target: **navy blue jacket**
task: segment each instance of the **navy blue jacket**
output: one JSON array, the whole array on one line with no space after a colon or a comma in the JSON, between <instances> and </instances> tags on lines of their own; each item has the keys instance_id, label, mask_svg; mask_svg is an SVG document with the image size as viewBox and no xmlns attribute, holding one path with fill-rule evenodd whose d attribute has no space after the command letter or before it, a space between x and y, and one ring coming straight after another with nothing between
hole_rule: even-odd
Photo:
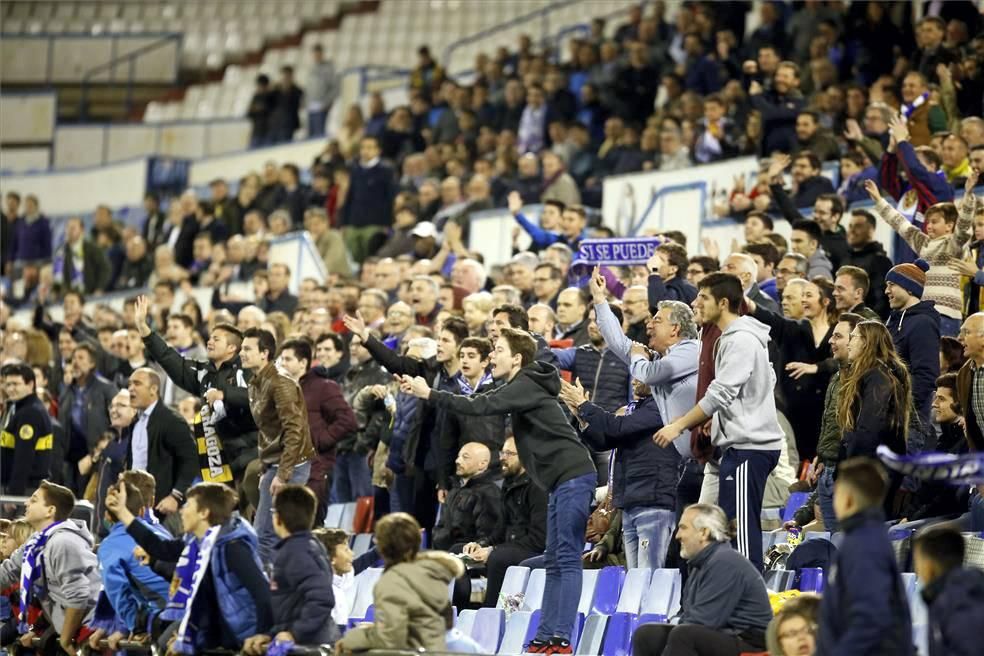
<instances>
[{"instance_id":1,"label":"navy blue jacket","mask_svg":"<svg viewBox=\"0 0 984 656\"><path fill-rule=\"evenodd\" d=\"M981 652L981 639L979 631L984 624L984 573L977 569L957 567L941 576L923 589L922 594L929 608L929 656L972 656Z\"/></svg>"},{"instance_id":2,"label":"navy blue jacket","mask_svg":"<svg viewBox=\"0 0 984 656\"><path fill-rule=\"evenodd\" d=\"M845 519L841 523L845 536L830 570L821 605L816 656L913 656L910 612L893 550L886 531L884 516L880 509L870 509Z\"/></svg>"},{"instance_id":3,"label":"navy blue jacket","mask_svg":"<svg viewBox=\"0 0 984 656\"><path fill-rule=\"evenodd\" d=\"M924 422L928 421L933 396L935 392L935 381L939 375L940 317L932 301L923 301L905 310L893 310L886 323L898 353L908 366L912 380L912 398L919 416Z\"/></svg>"},{"instance_id":4,"label":"navy blue jacket","mask_svg":"<svg viewBox=\"0 0 984 656\"><path fill-rule=\"evenodd\" d=\"M617 416L590 402L584 403L577 409L581 419L589 425L580 432L586 443L597 450L616 449L613 476L613 503L619 510L640 507L674 509L679 472L680 457L676 447L661 448L653 442L652 435L664 425L653 397L647 394L643 399L630 405L625 415Z\"/></svg>"},{"instance_id":5,"label":"navy blue jacket","mask_svg":"<svg viewBox=\"0 0 984 656\"><path fill-rule=\"evenodd\" d=\"M631 400L631 390L628 366L610 349L600 351L592 345L552 350L557 358L557 368L571 372L574 379L579 379L594 401L607 411L612 412L623 406Z\"/></svg>"},{"instance_id":6,"label":"navy blue jacket","mask_svg":"<svg viewBox=\"0 0 984 656\"><path fill-rule=\"evenodd\" d=\"M795 129L796 117L805 105L805 100L800 93L781 95L774 90L770 90L761 94L750 96L751 107L760 111L762 117L764 141L762 147L762 153L771 153L777 151L790 152L796 148L797 140Z\"/></svg>"},{"instance_id":7,"label":"navy blue jacket","mask_svg":"<svg viewBox=\"0 0 984 656\"><path fill-rule=\"evenodd\" d=\"M648 298L651 314L656 314L658 303L664 300L677 300L685 303L690 307L697 295L697 288L688 281L683 276L679 275L664 282L658 274L651 274L648 278Z\"/></svg>"},{"instance_id":8,"label":"navy blue jacket","mask_svg":"<svg viewBox=\"0 0 984 656\"><path fill-rule=\"evenodd\" d=\"M336 638L334 623L324 619L330 618L334 605L332 582L333 574L329 559L322 544L313 537L310 531L301 531L281 540L275 548L271 597L274 611L274 623L270 632L289 631L297 644L318 645L332 642Z\"/></svg>"},{"instance_id":9,"label":"navy blue jacket","mask_svg":"<svg viewBox=\"0 0 984 656\"><path fill-rule=\"evenodd\" d=\"M370 226L388 227L392 222L392 204L398 188L394 173L390 167L381 163L367 169L357 163L350 168L350 186L346 201L341 210L339 224L343 226L365 227Z\"/></svg>"}]
</instances>

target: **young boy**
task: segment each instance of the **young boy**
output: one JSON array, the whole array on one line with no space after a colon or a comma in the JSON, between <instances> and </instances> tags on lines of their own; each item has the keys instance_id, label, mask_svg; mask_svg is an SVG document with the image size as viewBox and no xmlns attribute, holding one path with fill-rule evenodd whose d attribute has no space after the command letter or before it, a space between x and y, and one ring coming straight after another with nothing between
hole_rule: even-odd
<instances>
[{"instance_id":1,"label":"young boy","mask_svg":"<svg viewBox=\"0 0 984 656\"><path fill-rule=\"evenodd\" d=\"M217 483L200 483L190 488L180 512L184 538L165 539L153 531L143 519L138 520L127 507L126 487L111 490L106 503L136 542L152 558L177 563L171 595L161 616L164 620L180 622L170 651L189 654L216 648L240 649L246 639L259 633L267 633L272 623L270 588L257 557L258 541L255 533L248 523L233 513L238 503L237 495L227 486Z\"/></svg>"},{"instance_id":2,"label":"young boy","mask_svg":"<svg viewBox=\"0 0 984 656\"><path fill-rule=\"evenodd\" d=\"M935 525L919 532L915 538L913 552L915 572L923 585L922 595L929 608L929 656L970 656L981 653L979 629L984 625L984 573L977 569L963 567L965 546L963 537L956 529Z\"/></svg>"},{"instance_id":3,"label":"young boy","mask_svg":"<svg viewBox=\"0 0 984 656\"><path fill-rule=\"evenodd\" d=\"M280 541L275 547L273 562L272 601L274 605L274 623L270 631L277 643L292 643L304 645L319 645L333 642L336 636L332 623L325 620L331 615L334 604L332 589L332 572L325 549L313 536L311 531L318 503L314 493L303 485L289 484L280 490L273 500L273 527ZM271 642L270 634L258 634L246 640L242 651L253 656L263 656Z\"/></svg>"},{"instance_id":4,"label":"young boy","mask_svg":"<svg viewBox=\"0 0 984 656\"><path fill-rule=\"evenodd\" d=\"M958 209L954 203L945 202L932 205L925 212L925 233L909 221L881 197L877 184L872 180L865 181L865 189L876 204L876 211L920 257L930 263L923 299L933 301L942 318L941 335L956 336L963 316L963 301L959 278L961 271L959 264L963 256L964 245L971 239L971 227L975 212L976 198L973 192L979 172L972 172L967 178L966 193Z\"/></svg>"},{"instance_id":5,"label":"young boy","mask_svg":"<svg viewBox=\"0 0 984 656\"><path fill-rule=\"evenodd\" d=\"M0 566L0 590L20 580L22 619L29 616L31 606L40 606L45 617L59 637L58 642L65 651L75 654L76 644L88 638L90 631L83 625L92 617L101 587L97 559L93 549L93 538L86 528L69 519L76 503L75 496L69 489L44 480L27 502L24 517L36 532ZM29 647L35 634L27 630L20 641L23 646Z\"/></svg>"},{"instance_id":6,"label":"young boy","mask_svg":"<svg viewBox=\"0 0 984 656\"><path fill-rule=\"evenodd\" d=\"M845 537L832 565L822 603L816 656L840 656L848 654L886 654L910 656L914 653L909 608L893 550L887 534L882 506L887 487L887 476L878 462L865 456L846 460L838 465L834 493L834 510Z\"/></svg>"},{"instance_id":7,"label":"young boy","mask_svg":"<svg viewBox=\"0 0 984 656\"><path fill-rule=\"evenodd\" d=\"M350 611L354 598L354 577L363 571L378 564L380 557L375 545L356 559L349 545L349 534L342 529L332 528L320 528L313 531L313 535L324 547L329 557L333 573L332 584L335 605L332 611L332 617L340 632L344 632L348 624Z\"/></svg>"},{"instance_id":8,"label":"young boy","mask_svg":"<svg viewBox=\"0 0 984 656\"><path fill-rule=\"evenodd\" d=\"M93 622L89 625L96 630L90 638L90 646L98 651L98 642L109 633L107 640L111 649L116 650L120 641L132 634L149 633L151 620L163 608L169 593L169 582L135 557L136 543L114 513L107 509L104 518L112 524L108 534L101 542L97 553L102 574L103 591ZM126 505L129 512L135 516L141 516L146 506L140 490L124 481L114 487L125 487ZM169 538L161 527L156 532L163 537ZM108 609L103 602L103 596L108 604Z\"/></svg>"}]
</instances>

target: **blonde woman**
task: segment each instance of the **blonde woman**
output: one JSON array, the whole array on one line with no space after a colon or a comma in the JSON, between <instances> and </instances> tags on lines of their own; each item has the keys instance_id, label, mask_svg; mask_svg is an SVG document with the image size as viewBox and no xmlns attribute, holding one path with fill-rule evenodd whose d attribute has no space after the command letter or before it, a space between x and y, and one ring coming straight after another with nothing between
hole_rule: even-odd
<instances>
[{"instance_id":1,"label":"blonde woman","mask_svg":"<svg viewBox=\"0 0 984 656\"><path fill-rule=\"evenodd\" d=\"M481 291L466 296L462 302L464 313L464 318L468 328L470 337L487 337L487 324L491 317L491 313L496 304L492 293Z\"/></svg>"}]
</instances>

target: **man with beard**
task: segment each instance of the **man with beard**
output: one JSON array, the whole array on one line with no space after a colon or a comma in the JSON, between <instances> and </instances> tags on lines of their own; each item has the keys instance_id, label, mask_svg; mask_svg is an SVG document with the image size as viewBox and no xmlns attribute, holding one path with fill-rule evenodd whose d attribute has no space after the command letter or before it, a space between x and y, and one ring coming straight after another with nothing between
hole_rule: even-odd
<instances>
[{"instance_id":1,"label":"man with beard","mask_svg":"<svg viewBox=\"0 0 984 656\"><path fill-rule=\"evenodd\" d=\"M633 285L625 290L622 296L622 310L626 324L625 335L633 342L644 344L648 342L647 331L647 324L650 317L647 288L641 285Z\"/></svg>"},{"instance_id":2,"label":"man with beard","mask_svg":"<svg viewBox=\"0 0 984 656\"><path fill-rule=\"evenodd\" d=\"M501 588L507 569L529 558L543 554L545 546L547 515L547 495L534 484L518 456L515 438L510 436L505 441L499 455L503 480L500 517L497 525L488 539L467 543L462 549L462 553L478 563L486 563L487 584L484 607L493 608L497 605Z\"/></svg>"},{"instance_id":3,"label":"man with beard","mask_svg":"<svg viewBox=\"0 0 984 656\"><path fill-rule=\"evenodd\" d=\"M479 540L488 540L499 520L500 508L499 490L496 484L497 472L489 468L491 453L485 445L469 441L460 450L455 461L454 478L449 480L449 487L440 518L434 527L432 544L433 548L459 554L465 544Z\"/></svg>"}]
</instances>

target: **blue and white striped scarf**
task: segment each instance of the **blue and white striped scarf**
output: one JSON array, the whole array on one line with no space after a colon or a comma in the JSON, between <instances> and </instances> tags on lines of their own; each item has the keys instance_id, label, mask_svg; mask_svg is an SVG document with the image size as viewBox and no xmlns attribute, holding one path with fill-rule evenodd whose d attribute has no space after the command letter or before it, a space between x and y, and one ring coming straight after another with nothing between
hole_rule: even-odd
<instances>
[{"instance_id":1,"label":"blue and white striped scarf","mask_svg":"<svg viewBox=\"0 0 984 656\"><path fill-rule=\"evenodd\" d=\"M44 592L41 585L40 580L43 570L43 562L42 557L44 548L51 535L64 520L51 524L43 530L31 536L25 545L22 555L20 586L21 608L21 631L25 632L30 628L25 624L31 602L42 597Z\"/></svg>"},{"instance_id":2,"label":"blue and white striped scarf","mask_svg":"<svg viewBox=\"0 0 984 656\"><path fill-rule=\"evenodd\" d=\"M165 620L180 622L172 650L176 653L194 654L198 627L192 618L192 609L195 596L208 569L211 553L222 526L211 526L201 540L192 537L188 540L176 566L168 602L160 617Z\"/></svg>"}]
</instances>

